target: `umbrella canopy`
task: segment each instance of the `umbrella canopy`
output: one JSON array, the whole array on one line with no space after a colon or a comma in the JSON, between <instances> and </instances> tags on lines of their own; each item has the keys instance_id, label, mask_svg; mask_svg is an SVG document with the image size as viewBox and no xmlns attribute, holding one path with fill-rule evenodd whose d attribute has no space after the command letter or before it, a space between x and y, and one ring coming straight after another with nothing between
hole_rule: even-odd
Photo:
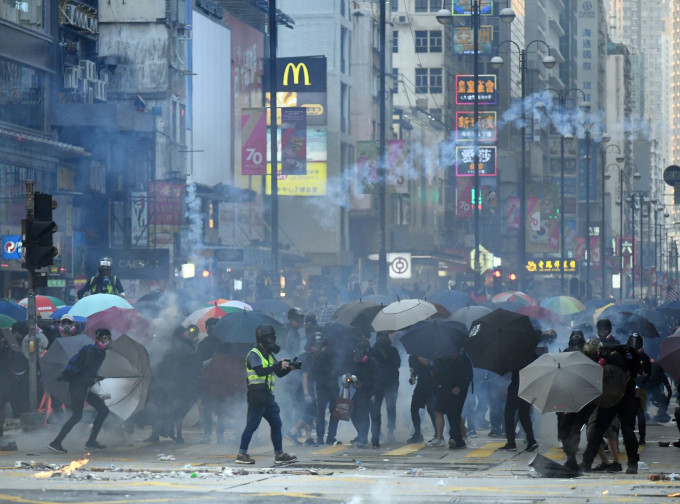
<instances>
[{"instance_id":1,"label":"umbrella canopy","mask_svg":"<svg viewBox=\"0 0 680 504\"><path fill-rule=\"evenodd\" d=\"M242 301L236 300L232 300L221 303L217 303L217 306L227 308L235 308L239 310L253 310L251 305Z\"/></svg>"},{"instance_id":2,"label":"umbrella canopy","mask_svg":"<svg viewBox=\"0 0 680 504\"><path fill-rule=\"evenodd\" d=\"M559 315L553 311L549 309L542 306L530 305L528 306L523 306L516 310L518 313L529 316L532 319L550 322L551 323L562 323Z\"/></svg>"},{"instance_id":3,"label":"umbrella canopy","mask_svg":"<svg viewBox=\"0 0 680 504\"><path fill-rule=\"evenodd\" d=\"M404 331L400 338L401 342L407 353L433 360L459 354L468 337L467 328L464 324L449 320L433 319L418 322Z\"/></svg>"},{"instance_id":4,"label":"umbrella canopy","mask_svg":"<svg viewBox=\"0 0 680 504\"><path fill-rule=\"evenodd\" d=\"M10 328L16 321L12 318L6 315L0 314L0 328Z\"/></svg>"},{"instance_id":5,"label":"umbrella canopy","mask_svg":"<svg viewBox=\"0 0 680 504\"><path fill-rule=\"evenodd\" d=\"M528 305L534 305L536 304L535 300L525 293L520 291L505 291L507 292L502 292L494 296L491 301L496 304L509 302L514 303L525 306Z\"/></svg>"},{"instance_id":6,"label":"umbrella canopy","mask_svg":"<svg viewBox=\"0 0 680 504\"><path fill-rule=\"evenodd\" d=\"M45 389L54 397L65 404L70 404L70 395L68 391L68 383L64 381L57 381L57 378L65 368L70 358L74 355L84 346L95 342L88 336L83 334L78 334L73 336L56 338L52 343L47 351L42 357L40 362L41 374Z\"/></svg>"},{"instance_id":7,"label":"umbrella canopy","mask_svg":"<svg viewBox=\"0 0 680 504\"><path fill-rule=\"evenodd\" d=\"M541 301L539 305L556 313L561 316L574 314L585 310L586 308L584 304L574 297L568 296L557 296Z\"/></svg>"},{"instance_id":8,"label":"umbrella canopy","mask_svg":"<svg viewBox=\"0 0 680 504\"><path fill-rule=\"evenodd\" d=\"M213 317L220 319L229 313L233 313L243 311L237 308L232 308L217 306L209 306L207 307L203 307L196 310L186 317L181 324L185 327L193 324L199 327L201 332L206 333L207 331L205 325L206 320Z\"/></svg>"},{"instance_id":9,"label":"umbrella canopy","mask_svg":"<svg viewBox=\"0 0 680 504\"><path fill-rule=\"evenodd\" d=\"M35 295L36 305L36 311L38 316L42 318L47 318L59 308L65 306L65 302L58 298L51 296ZM23 298L18 303L21 307L27 308L28 302L28 298Z\"/></svg>"},{"instance_id":10,"label":"umbrella canopy","mask_svg":"<svg viewBox=\"0 0 680 504\"><path fill-rule=\"evenodd\" d=\"M331 321L334 314L337 310L339 306L333 305L326 305L317 307L309 311L309 314L316 316L318 326L322 326L327 324Z\"/></svg>"},{"instance_id":11,"label":"umbrella canopy","mask_svg":"<svg viewBox=\"0 0 680 504\"><path fill-rule=\"evenodd\" d=\"M661 342L658 360L659 364L664 370L676 383L680 382L680 333L675 333L674 335L664 338Z\"/></svg>"},{"instance_id":12,"label":"umbrella canopy","mask_svg":"<svg viewBox=\"0 0 680 504\"><path fill-rule=\"evenodd\" d=\"M432 303L418 299L404 299L389 304L378 312L372 322L372 327L376 332L383 331L389 331L393 332L404 328L426 319L438 313L437 309Z\"/></svg>"},{"instance_id":13,"label":"umbrella canopy","mask_svg":"<svg viewBox=\"0 0 680 504\"><path fill-rule=\"evenodd\" d=\"M645 338L659 338L659 333L655 326L647 319L637 314L629 312L622 312L618 313L613 313L605 318L609 318L612 324L612 332L622 343L626 343L628 337L635 332L640 334Z\"/></svg>"},{"instance_id":14,"label":"umbrella canopy","mask_svg":"<svg viewBox=\"0 0 680 504\"><path fill-rule=\"evenodd\" d=\"M463 307L477 305L477 303L468 295L460 291L452 290L444 290L436 292L428 297L428 301L442 305L452 314Z\"/></svg>"},{"instance_id":15,"label":"umbrella canopy","mask_svg":"<svg viewBox=\"0 0 680 504\"><path fill-rule=\"evenodd\" d=\"M371 322L382 308L382 306L371 302L360 300L349 302L339 307L335 312L331 318L331 322L335 322L349 326L355 327L365 334L369 334L372 330Z\"/></svg>"},{"instance_id":16,"label":"umbrella canopy","mask_svg":"<svg viewBox=\"0 0 680 504\"><path fill-rule=\"evenodd\" d=\"M217 336L225 342L238 343L249 343L254 344L255 340L255 331L258 326L263 325L271 325L275 329L277 336L285 338L286 332L285 326L276 320L263 313L256 311L249 311L245 310L240 313L235 313L222 318L216 325L214 331Z\"/></svg>"},{"instance_id":17,"label":"umbrella canopy","mask_svg":"<svg viewBox=\"0 0 680 504\"><path fill-rule=\"evenodd\" d=\"M60 320L63 315L68 314L72 307L71 305L67 305L59 308L53 313L50 316L50 318L56 320ZM86 317L78 316L74 316L74 321L83 323L87 320Z\"/></svg>"},{"instance_id":18,"label":"umbrella canopy","mask_svg":"<svg viewBox=\"0 0 680 504\"><path fill-rule=\"evenodd\" d=\"M0 300L0 314L6 315L18 321L23 321L27 320L27 312L26 308L21 306L14 302L3 299L4 300Z\"/></svg>"},{"instance_id":19,"label":"umbrella canopy","mask_svg":"<svg viewBox=\"0 0 680 504\"><path fill-rule=\"evenodd\" d=\"M123 298L117 295L111 294L92 294L81 299L74 304L69 313L74 316L88 317L98 312L114 306L121 308L134 308L131 304Z\"/></svg>"},{"instance_id":20,"label":"umbrella canopy","mask_svg":"<svg viewBox=\"0 0 680 504\"><path fill-rule=\"evenodd\" d=\"M93 314L87 320L84 332L94 339L97 329L102 328L108 328L111 332L113 341L116 341L123 333L144 345L149 343L153 337L154 331L153 324L135 309L123 308L114 306Z\"/></svg>"},{"instance_id":21,"label":"umbrella canopy","mask_svg":"<svg viewBox=\"0 0 680 504\"><path fill-rule=\"evenodd\" d=\"M523 368L535 359L535 351L539 338L529 318L524 315L498 308L474 322L469 333L470 337L465 344L465 348L475 367L489 370L502 375L514 370Z\"/></svg>"},{"instance_id":22,"label":"umbrella canopy","mask_svg":"<svg viewBox=\"0 0 680 504\"><path fill-rule=\"evenodd\" d=\"M271 299L263 299L255 301L251 305L253 309L267 314L271 316L275 315L279 315L286 314L290 310L291 306L284 302L278 299L269 298Z\"/></svg>"},{"instance_id":23,"label":"umbrella canopy","mask_svg":"<svg viewBox=\"0 0 680 504\"><path fill-rule=\"evenodd\" d=\"M611 298L592 298L584 302L585 308L593 310L607 306L613 303L615 301Z\"/></svg>"},{"instance_id":24,"label":"umbrella canopy","mask_svg":"<svg viewBox=\"0 0 680 504\"><path fill-rule=\"evenodd\" d=\"M449 316L448 320L458 322L465 325L465 326L469 331L474 321L493 311L491 308L484 306L467 306L456 311L451 315Z\"/></svg>"},{"instance_id":25,"label":"umbrella canopy","mask_svg":"<svg viewBox=\"0 0 680 504\"><path fill-rule=\"evenodd\" d=\"M110 398L105 401L110 410L120 418L126 420L146 406L152 379L152 372L148 352L143 345L123 333L114 342L111 349L107 350L105 359L98 374L106 379L100 382L95 390L98 393L109 394Z\"/></svg>"},{"instance_id":26,"label":"umbrella canopy","mask_svg":"<svg viewBox=\"0 0 680 504\"><path fill-rule=\"evenodd\" d=\"M520 371L519 397L534 405L541 413L550 412L578 412L587 404L602 394L603 367L593 361L580 352L546 353Z\"/></svg>"}]
</instances>

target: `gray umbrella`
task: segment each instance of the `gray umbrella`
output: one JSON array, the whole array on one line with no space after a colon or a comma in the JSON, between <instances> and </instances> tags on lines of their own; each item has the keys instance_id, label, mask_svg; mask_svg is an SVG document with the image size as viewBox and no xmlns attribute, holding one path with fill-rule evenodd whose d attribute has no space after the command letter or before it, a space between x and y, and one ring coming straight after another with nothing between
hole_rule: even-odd
<instances>
[{"instance_id":1,"label":"gray umbrella","mask_svg":"<svg viewBox=\"0 0 680 504\"><path fill-rule=\"evenodd\" d=\"M541 413L550 412L578 412L587 404L602 394L603 368L580 352L564 352L562 353L546 353L524 368L520 370L519 396L536 407Z\"/></svg>"},{"instance_id":2,"label":"gray umbrella","mask_svg":"<svg viewBox=\"0 0 680 504\"><path fill-rule=\"evenodd\" d=\"M473 322L478 319L491 312L490 308L483 306L467 306L457 310L448 317L448 320L458 322L466 326L468 330L471 328Z\"/></svg>"}]
</instances>

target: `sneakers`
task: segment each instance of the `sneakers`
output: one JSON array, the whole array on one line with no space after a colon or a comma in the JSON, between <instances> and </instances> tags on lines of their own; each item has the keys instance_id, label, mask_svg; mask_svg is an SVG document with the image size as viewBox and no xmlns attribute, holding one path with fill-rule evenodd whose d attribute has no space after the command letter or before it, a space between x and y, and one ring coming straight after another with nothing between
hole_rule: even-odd
<instances>
[{"instance_id":1,"label":"sneakers","mask_svg":"<svg viewBox=\"0 0 680 504\"><path fill-rule=\"evenodd\" d=\"M54 452L64 454L68 453L66 452L68 451L64 449L61 444L53 441L48 445L48 449L49 449Z\"/></svg>"},{"instance_id":2,"label":"sneakers","mask_svg":"<svg viewBox=\"0 0 680 504\"><path fill-rule=\"evenodd\" d=\"M602 463L592 468L592 472L606 472L611 470L613 464L606 464ZM619 467L621 467L620 464Z\"/></svg>"},{"instance_id":3,"label":"sneakers","mask_svg":"<svg viewBox=\"0 0 680 504\"><path fill-rule=\"evenodd\" d=\"M517 449L517 447L515 443L506 443L506 444L499 448L499 450L508 451L516 451Z\"/></svg>"},{"instance_id":4,"label":"sneakers","mask_svg":"<svg viewBox=\"0 0 680 504\"><path fill-rule=\"evenodd\" d=\"M445 444L445 442L444 438L434 438L428 441L427 441L426 445L430 447L436 447L441 446Z\"/></svg>"},{"instance_id":5,"label":"sneakers","mask_svg":"<svg viewBox=\"0 0 680 504\"><path fill-rule=\"evenodd\" d=\"M680 440L676 441L675 441L672 443L674 447L676 447L680 448Z\"/></svg>"},{"instance_id":6,"label":"sneakers","mask_svg":"<svg viewBox=\"0 0 680 504\"><path fill-rule=\"evenodd\" d=\"M636 462L632 463L629 463L625 472L627 473L625 474L637 474L638 472L638 466Z\"/></svg>"},{"instance_id":7,"label":"sneakers","mask_svg":"<svg viewBox=\"0 0 680 504\"><path fill-rule=\"evenodd\" d=\"M373 442L372 443L372 447L375 448L380 448L380 443L376 441L375 441Z\"/></svg>"},{"instance_id":8,"label":"sneakers","mask_svg":"<svg viewBox=\"0 0 680 504\"><path fill-rule=\"evenodd\" d=\"M275 458L274 462L278 465L292 463L296 462L298 460L296 456L284 452L275 456Z\"/></svg>"},{"instance_id":9,"label":"sneakers","mask_svg":"<svg viewBox=\"0 0 680 504\"><path fill-rule=\"evenodd\" d=\"M285 437L292 442L297 445L302 445L302 444L298 439L296 435L296 434L286 431L284 434Z\"/></svg>"},{"instance_id":10,"label":"sneakers","mask_svg":"<svg viewBox=\"0 0 680 504\"><path fill-rule=\"evenodd\" d=\"M255 460L247 454L239 453L236 458L235 462L239 464L250 465L254 464Z\"/></svg>"},{"instance_id":11,"label":"sneakers","mask_svg":"<svg viewBox=\"0 0 680 504\"><path fill-rule=\"evenodd\" d=\"M327 438L325 444L328 445L342 445L342 442L337 440L336 438Z\"/></svg>"},{"instance_id":12,"label":"sneakers","mask_svg":"<svg viewBox=\"0 0 680 504\"><path fill-rule=\"evenodd\" d=\"M88 448L93 449L104 449L107 447L106 446L99 443L95 440L96 441L88 441L85 446Z\"/></svg>"},{"instance_id":13,"label":"sneakers","mask_svg":"<svg viewBox=\"0 0 680 504\"><path fill-rule=\"evenodd\" d=\"M616 462L612 462L607 470L609 472L621 472L622 470L622 466L620 463Z\"/></svg>"},{"instance_id":14,"label":"sneakers","mask_svg":"<svg viewBox=\"0 0 680 504\"><path fill-rule=\"evenodd\" d=\"M455 450L460 449L464 449L467 447L465 442L455 442L454 440L450 440L449 443L449 449Z\"/></svg>"},{"instance_id":15,"label":"sneakers","mask_svg":"<svg viewBox=\"0 0 680 504\"><path fill-rule=\"evenodd\" d=\"M314 438L310 437L306 439L305 444L305 445L310 446L316 447L318 445Z\"/></svg>"},{"instance_id":16,"label":"sneakers","mask_svg":"<svg viewBox=\"0 0 680 504\"><path fill-rule=\"evenodd\" d=\"M423 442L424 439L422 435L423 434L417 433L407 440L407 443L419 443Z\"/></svg>"},{"instance_id":17,"label":"sneakers","mask_svg":"<svg viewBox=\"0 0 680 504\"><path fill-rule=\"evenodd\" d=\"M528 442L526 450L527 452L531 452L535 451L538 447L538 443L534 440L535 441Z\"/></svg>"}]
</instances>

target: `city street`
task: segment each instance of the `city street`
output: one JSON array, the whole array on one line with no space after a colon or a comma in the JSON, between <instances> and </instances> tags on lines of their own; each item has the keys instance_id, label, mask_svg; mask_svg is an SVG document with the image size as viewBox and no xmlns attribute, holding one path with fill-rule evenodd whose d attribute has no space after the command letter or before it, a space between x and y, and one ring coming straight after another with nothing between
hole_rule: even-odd
<instances>
[{"instance_id":1,"label":"city street","mask_svg":"<svg viewBox=\"0 0 680 504\"><path fill-rule=\"evenodd\" d=\"M659 446L659 441L677 441L678 434L675 423L648 425L647 445L642 447L640 469L637 475L621 473L592 473L572 479L540 478L529 466L536 453L497 451L505 440L489 438L485 430L469 440L466 450L426 447L422 444L386 443L379 449L338 446L293 446L289 440L284 442L285 449L296 454L300 462L284 467L275 467L266 425L260 426L250 450L256 461L255 465L238 465L234 462L238 434L231 433L224 445L198 443L202 433L192 427L185 431L185 444L177 444L169 440L152 443L141 442L143 432L135 432L128 443L115 443L114 432L104 432L103 441L110 447L91 455L88 462L69 476L62 474L41 478L35 477L38 472L61 467L88 456L74 447L84 445L87 427L82 424L64 444L71 450L65 456L52 453L45 448L53 428L27 433L9 431L2 444L14 439L20 449L0 452L0 503L26 503L245 502L339 502L355 504L365 503L412 502L504 503L667 502L680 495L680 481L650 481L650 474L672 475L678 468L679 448ZM544 435L539 438L539 453L553 460L563 461L563 452L549 438L547 426L555 421L551 414L538 419ZM344 424L340 434L351 434L351 428ZM620 459L625 469L625 454Z\"/></svg>"}]
</instances>

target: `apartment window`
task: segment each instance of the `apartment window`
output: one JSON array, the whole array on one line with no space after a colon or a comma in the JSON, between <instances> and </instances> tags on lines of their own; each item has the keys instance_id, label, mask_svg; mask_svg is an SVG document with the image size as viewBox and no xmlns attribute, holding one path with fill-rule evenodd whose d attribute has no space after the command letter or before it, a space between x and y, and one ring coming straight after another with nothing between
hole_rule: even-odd
<instances>
[{"instance_id":1,"label":"apartment window","mask_svg":"<svg viewBox=\"0 0 680 504\"><path fill-rule=\"evenodd\" d=\"M428 10L428 5L429 1L427 0L416 0L415 3L415 12L427 12Z\"/></svg>"},{"instance_id":2,"label":"apartment window","mask_svg":"<svg viewBox=\"0 0 680 504\"><path fill-rule=\"evenodd\" d=\"M399 43L398 32L399 31L395 30L392 33L392 53L398 53Z\"/></svg>"},{"instance_id":3,"label":"apartment window","mask_svg":"<svg viewBox=\"0 0 680 504\"><path fill-rule=\"evenodd\" d=\"M398 0L390 0L390 5L392 13L393 12L397 12L398 10Z\"/></svg>"},{"instance_id":4,"label":"apartment window","mask_svg":"<svg viewBox=\"0 0 680 504\"><path fill-rule=\"evenodd\" d=\"M436 53L442 53L442 30L431 30L429 33L429 52Z\"/></svg>"},{"instance_id":5,"label":"apartment window","mask_svg":"<svg viewBox=\"0 0 680 504\"><path fill-rule=\"evenodd\" d=\"M415 93L420 94L426 94L428 91L428 68L415 68Z\"/></svg>"},{"instance_id":6,"label":"apartment window","mask_svg":"<svg viewBox=\"0 0 680 504\"><path fill-rule=\"evenodd\" d=\"M398 82L399 76L399 69L397 68L392 68L392 92L393 94L397 94L399 90Z\"/></svg>"},{"instance_id":7,"label":"apartment window","mask_svg":"<svg viewBox=\"0 0 680 504\"><path fill-rule=\"evenodd\" d=\"M415 30L415 53L426 53L428 50L428 30Z\"/></svg>"},{"instance_id":8,"label":"apartment window","mask_svg":"<svg viewBox=\"0 0 680 504\"><path fill-rule=\"evenodd\" d=\"M443 8L443 4L444 3L439 0L430 0L430 12L437 12L441 9Z\"/></svg>"},{"instance_id":9,"label":"apartment window","mask_svg":"<svg viewBox=\"0 0 680 504\"><path fill-rule=\"evenodd\" d=\"M32 68L6 59L0 59L0 120L6 123L43 132L45 128L46 109L45 104L46 88L48 80L44 72Z\"/></svg>"},{"instance_id":10,"label":"apartment window","mask_svg":"<svg viewBox=\"0 0 680 504\"><path fill-rule=\"evenodd\" d=\"M442 78L442 68L430 68L429 71L429 93L437 93L441 94L442 92L443 79Z\"/></svg>"}]
</instances>

